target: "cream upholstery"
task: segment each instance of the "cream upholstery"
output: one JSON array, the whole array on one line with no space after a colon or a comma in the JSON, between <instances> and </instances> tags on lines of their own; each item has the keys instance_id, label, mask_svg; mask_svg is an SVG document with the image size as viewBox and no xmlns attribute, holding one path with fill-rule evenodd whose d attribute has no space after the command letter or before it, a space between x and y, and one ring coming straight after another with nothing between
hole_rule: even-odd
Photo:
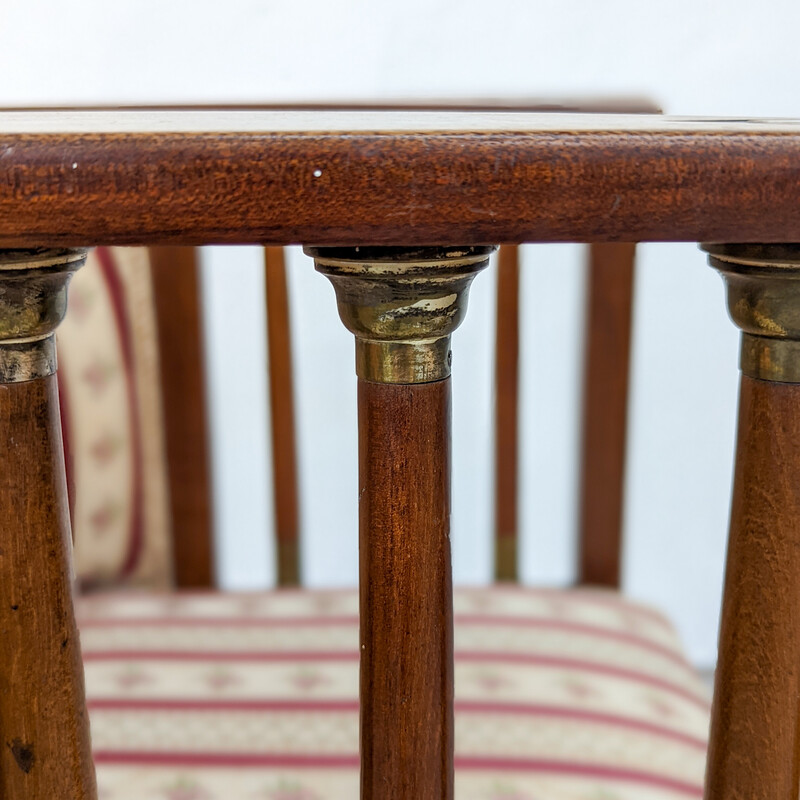
<instances>
[{"instance_id":1,"label":"cream upholstery","mask_svg":"<svg viewBox=\"0 0 800 800\"><path fill-rule=\"evenodd\" d=\"M358 605L355 591L278 591L264 594L98 595L82 599L79 610L94 747L102 800L245 800L351 800L358 796ZM707 691L683 657L671 626L657 613L604 592L496 588L456 590L456 797L464 800L662 800L702 796L708 715Z\"/></svg>"}]
</instances>

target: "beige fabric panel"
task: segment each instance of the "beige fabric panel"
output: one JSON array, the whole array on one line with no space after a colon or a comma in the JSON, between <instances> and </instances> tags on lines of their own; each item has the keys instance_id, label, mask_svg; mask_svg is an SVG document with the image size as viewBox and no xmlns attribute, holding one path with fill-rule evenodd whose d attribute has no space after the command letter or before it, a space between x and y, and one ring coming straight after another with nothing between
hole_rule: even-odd
<instances>
[{"instance_id":1,"label":"beige fabric panel","mask_svg":"<svg viewBox=\"0 0 800 800\"><path fill-rule=\"evenodd\" d=\"M116 248L95 250L70 285L67 317L58 332L59 373L71 495L76 574L83 587L123 584L161 588L170 585L172 574L168 490L159 379L157 332L146 249Z\"/></svg>"}]
</instances>

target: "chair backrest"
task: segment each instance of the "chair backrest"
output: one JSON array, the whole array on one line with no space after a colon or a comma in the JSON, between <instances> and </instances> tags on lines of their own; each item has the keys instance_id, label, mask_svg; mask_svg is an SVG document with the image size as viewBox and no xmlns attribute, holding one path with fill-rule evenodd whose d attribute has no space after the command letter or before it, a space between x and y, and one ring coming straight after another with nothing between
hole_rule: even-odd
<instances>
[{"instance_id":1,"label":"chair backrest","mask_svg":"<svg viewBox=\"0 0 800 800\"><path fill-rule=\"evenodd\" d=\"M163 446L164 425L159 363L162 356L154 303L154 288L146 249L111 250L100 248L93 252L89 263L78 272L70 290L68 322L58 333L59 387L71 512L75 537L75 566L82 585L136 584L167 587L172 581L170 502L168 479L174 470L168 470Z\"/></svg>"},{"instance_id":2,"label":"chair backrest","mask_svg":"<svg viewBox=\"0 0 800 800\"><path fill-rule=\"evenodd\" d=\"M635 248L633 244L592 244L589 249L586 296L580 470L579 563L577 573L579 583L607 586L619 586L622 536L622 514L624 498L628 383ZM519 335L519 248L501 247L498 261L495 366L495 579L518 580L518 503Z\"/></svg>"},{"instance_id":3,"label":"chair backrest","mask_svg":"<svg viewBox=\"0 0 800 800\"><path fill-rule=\"evenodd\" d=\"M59 335L63 397L78 571L85 585L119 583L205 587L214 585L212 499L201 326L199 260L195 248L160 247L147 250L100 248L74 282L68 315ZM588 584L617 585L619 578L627 387L634 245L594 245L590 247L584 380L579 580ZM276 543L279 586L300 583L297 460L295 433L289 301L283 249L264 249ZM498 257L495 392L495 579L516 580L518 576L519 249L503 246ZM108 478L117 495L108 494Z\"/></svg>"},{"instance_id":4,"label":"chair backrest","mask_svg":"<svg viewBox=\"0 0 800 800\"><path fill-rule=\"evenodd\" d=\"M58 334L62 417L75 549L76 571L83 587L118 585L205 587L214 585L212 492L198 255L194 248L159 247L155 248L97 248L71 286L68 315ZM265 255L274 469L275 511L280 586L298 584L298 506L288 299L282 249L266 248Z\"/></svg>"},{"instance_id":5,"label":"chair backrest","mask_svg":"<svg viewBox=\"0 0 800 800\"><path fill-rule=\"evenodd\" d=\"M170 577L179 588L213 586L212 497L197 251L189 247L158 247L147 250L100 249L74 281L69 314L59 333L62 362L61 379L78 573L86 585L125 582L162 586ZM580 582L612 586L619 583L634 245L630 244L595 244L590 249L585 349L580 497ZM269 247L264 250L276 540L279 586L291 586L300 582L297 462L287 282L282 248ZM500 248L497 291L495 398L495 579L518 580L519 249L511 246ZM365 103L358 109L445 109L657 113L661 110L648 101L619 99L560 103L528 101L436 101L396 104ZM118 433L100 440L85 419L100 407L116 409ZM111 460L121 470L108 491ZM125 402L111 400L115 378ZM87 305L93 307L92 326L85 323ZM110 350L101 359L100 342ZM94 337L94 346L86 347L86 336ZM91 357L97 364L76 366ZM116 442L114 460L108 442Z\"/></svg>"}]
</instances>

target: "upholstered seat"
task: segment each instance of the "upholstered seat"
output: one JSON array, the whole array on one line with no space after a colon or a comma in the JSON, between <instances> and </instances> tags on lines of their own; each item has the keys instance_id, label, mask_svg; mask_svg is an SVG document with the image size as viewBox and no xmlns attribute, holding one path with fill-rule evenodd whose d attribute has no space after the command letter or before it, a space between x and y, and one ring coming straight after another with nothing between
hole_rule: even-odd
<instances>
[{"instance_id":1,"label":"upholstered seat","mask_svg":"<svg viewBox=\"0 0 800 800\"><path fill-rule=\"evenodd\" d=\"M278 591L260 594L99 594L81 599L78 606L95 758L102 800L351 800L358 795L358 601L356 591ZM606 591L553 591L499 586L455 591L456 793L458 800L636 800L701 797L708 721L708 693L682 655L672 628L660 614Z\"/></svg>"}]
</instances>

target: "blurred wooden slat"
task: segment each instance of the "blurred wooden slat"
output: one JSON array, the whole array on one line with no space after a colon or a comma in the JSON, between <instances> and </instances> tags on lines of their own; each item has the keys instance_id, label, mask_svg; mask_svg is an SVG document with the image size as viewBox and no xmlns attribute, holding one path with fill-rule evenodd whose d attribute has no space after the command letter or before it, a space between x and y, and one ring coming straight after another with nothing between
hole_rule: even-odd
<instances>
[{"instance_id":1,"label":"blurred wooden slat","mask_svg":"<svg viewBox=\"0 0 800 800\"><path fill-rule=\"evenodd\" d=\"M291 346L291 333L286 272L283 249L278 247L267 247L265 251L265 271L269 368L275 519L278 562L278 586L298 585L300 581L297 466Z\"/></svg>"},{"instance_id":2,"label":"blurred wooden slat","mask_svg":"<svg viewBox=\"0 0 800 800\"><path fill-rule=\"evenodd\" d=\"M361 798L377 800L453 800L453 609L450 545L450 435L451 388L449 379L414 385L384 384L358 380L359 434L360 606Z\"/></svg>"},{"instance_id":3,"label":"blurred wooden slat","mask_svg":"<svg viewBox=\"0 0 800 800\"><path fill-rule=\"evenodd\" d=\"M620 580L621 540L624 489L631 320L635 249L635 244L618 243L614 244L596 244L591 247L588 275L585 358L583 397L583 431L581 464L580 549L579 583L617 587Z\"/></svg>"},{"instance_id":4,"label":"blurred wooden slat","mask_svg":"<svg viewBox=\"0 0 800 800\"><path fill-rule=\"evenodd\" d=\"M154 247L149 250L158 328L160 367L168 467L173 543L174 575L177 587L211 587L214 583L212 530L213 526L204 363L197 257L194 248Z\"/></svg>"},{"instance_id":5,"label":"blurred wooden slat","mask_svg":"<svg viewBox=\"0 0 800 800\"><path fill-rule=\"evenodd\" d=\"M519 255L517 246L504 246L499 250L497 280L495 364L495 579L499 581L516 581L518 576L518 465L519 323Z\"/></svg>"}]
</instances>

